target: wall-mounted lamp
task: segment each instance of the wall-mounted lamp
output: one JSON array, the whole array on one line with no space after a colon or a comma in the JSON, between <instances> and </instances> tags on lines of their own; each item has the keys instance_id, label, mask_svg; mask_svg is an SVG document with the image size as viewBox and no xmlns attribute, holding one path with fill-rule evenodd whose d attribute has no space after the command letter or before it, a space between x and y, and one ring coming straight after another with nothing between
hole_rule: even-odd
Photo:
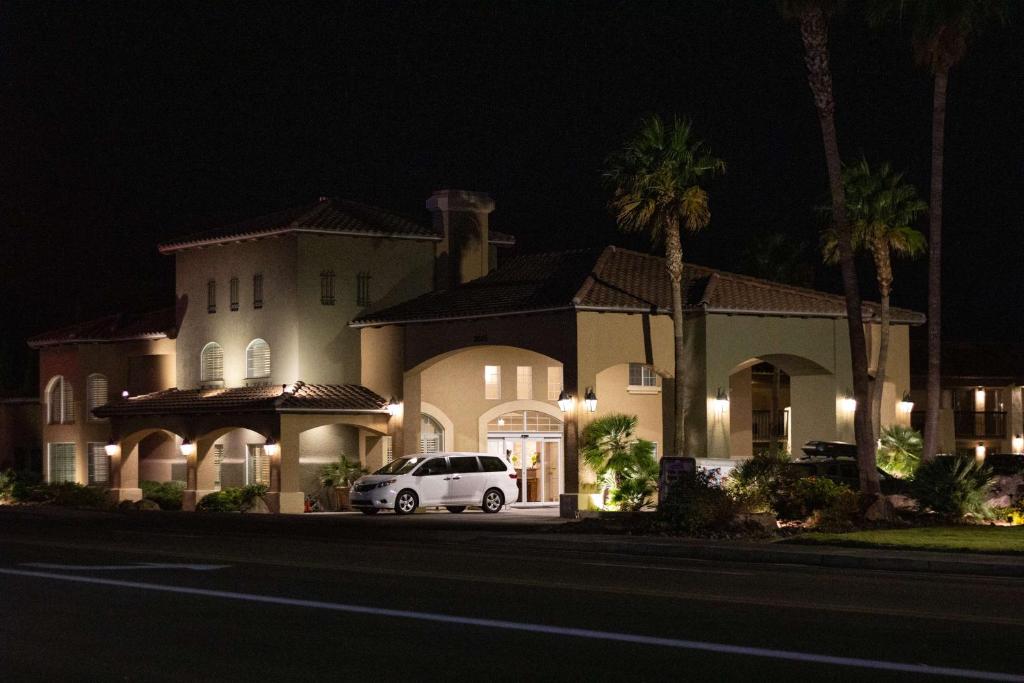
<instances>
[{"instance_id":1,"label":"wall-mounted lamp","mask_svg":"<svg viewBox=\"0 0 1024 683\"><path fill-rule=\"evenodd\" d=\"M393 417L399 414L401 410L401 404L396 397L393 396L387 404L386 408L389 415Z\"/></svg>"},{"instance_id":2,"label":"wall-mounted lamp","mask_svg":"<svg viewBox=\"0 0 1024 683\"><path fill-rule=\"evenodd\" d=\"M903 396L902 400L897 403L897 409L901 412L905 414L909 414L913 411L914 404L908 391Z\"/></svg>"},{"instance_id":3,"label":"wall-mounted lamp","mask_svg":"<svg viewBox=\"0 0 1024 683\"><path fill-rule=\"evenodd\" d=\"M729 408L729 398L727 392L720 387L717 390L716 397L714 400L714 406L718 414L722 414Z\"/></svg>"},{"instance_id":4,"label":"wall-mounted lamp","mask_svg":"<svg viewBox=\"0 0 1024 683\"><path fill-rule=\"evenodd\" d=\"M975 457L978 462L982 462L985 460L986 452L986 448L982 442L978 442L978 443L975 449Z\"/></svg>"},{"instance_id":5,"label":"wall-mounted lamp","mask_svg":"<svg viewBox=\"0 0 1024 683\"><path fill-rule=\"evenodd\" d=\"M128 390L126 389L121 392L121 397L124 398L128 398L130 394Z\"/></svg>"},{"instance_id":6,"label":"wall-mounted lamp","mask_svg":"<svg viewBox=\"0 0 1024 683\"><path fill-rule=\"evenodd\" d=\"M1024 453L1024 435L1017 434L1012 437L1012 452L1016 454Z\"/></svg>"},{"instance_id":7,"label":"wall-mounted lamp","mask_svg":"<svg viewBox=\"0 0 1024 683\"><path fill-rule=\"evenodd\" d=\"M597 397L595 391L589 387L586 390L584 400L587 411L591 413L596 412L597 406Z\"/></svg>"},{"instance_id":8,"label":"wall-mounted lamp","mask_svg":"<svg viewBox=\"0 0 1024 683\"><path fill-rule=\"evenodd\" d=\"M183 456L188 457L193 456L196 452L196 448L195 444L188 439L184 439L180 446L180 451Z\"/></svg>"},{"instance_id":9,"label":"wall-mounted lamp","mask_svg":"<svg viewBox=\"0 0 1024 683\"><path fill-rule=\"evenodd\" d=\"M572 395L568 393L564 388L560 393L557 402L559 409L564 413L569 411L572 405L573 400Z\"/></svg>"},{"instance_id":10,"label":"wall-mounted lamp","mask_svg":"<svg viewBox=\"0 0 1024 683\"><path fill-rule=\"evenodd\" d=\"M264 445L264 453L268 456L272 457L277 455L279 451L279 446L275 439L274 440L272 437L267 439Z\"/></svg>"},{"instance_id":11,"label":"wall-mounted lamp","mask_svg":"<svg viewBox=\"0 0 1024 683\"><path fill-rule=\"evenodd\" d=\"M853 395L852 391L848 389L843 398L840 400L840 404L844 411L851 413L856 412L857 402Z\"/></svg>"},{"instance_id":12,"label":"wall-mounted lamp","mask_svg":"<svg viewBox=\"0 0 1024 683\"><path fill-rule=\"evenodd\" d=\"M111 438L104 447L105 452L107 456L113 456L117 454L119 450L119 446L115 440Z\"/></svg>"}]
</instances>

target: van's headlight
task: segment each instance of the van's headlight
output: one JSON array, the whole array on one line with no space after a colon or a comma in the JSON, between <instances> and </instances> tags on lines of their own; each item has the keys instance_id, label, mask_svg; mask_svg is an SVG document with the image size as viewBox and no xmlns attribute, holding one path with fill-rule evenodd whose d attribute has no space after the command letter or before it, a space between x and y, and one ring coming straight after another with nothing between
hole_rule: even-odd
<instances>
[{"instance_id":1,"label":"van's headlight","mask_svg":"<svg viewBox=\"0 0 1024 683\"><path fill-rule=\"evenodd\" d=\"M396 479L392 479L390 480L382 481L377 484L376 488L384 488L389 486L397 481Z\"/></svg>"}]
</instances>

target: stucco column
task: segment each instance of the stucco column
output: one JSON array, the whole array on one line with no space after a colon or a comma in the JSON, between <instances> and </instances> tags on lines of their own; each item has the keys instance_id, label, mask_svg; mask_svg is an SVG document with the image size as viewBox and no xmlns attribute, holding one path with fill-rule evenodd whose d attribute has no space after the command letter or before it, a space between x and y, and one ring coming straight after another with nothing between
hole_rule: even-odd
<instances>
[{"instance_id":1,"label":"stucco column","mask_svg":"<svg viewBox=\"0 0 1024 683\"><path fill-rule=\"evenodd\" d=\"M278 453L271 461L271 478L272 487L269 495L272 511L287 514L304 512L305 497L301 487L300 452L300 428L290 423L289 416L282 416L281 421L281 432ZM278 474L274 476L275 469Z\"/></svg>"},{"instance_id":2,"label":"stucco column","mask_svg":"<svg viewBox=\"0 0 1024 683\"><path fill-rule=\"evenodd\" d=\"M752 368L746 368L731 375L729 379L729 434L730 440L729 457L749 457L753 455L752 438Z\"/></svg>"},{"instance_id":3,"label":"stucco column","mask_svg":"<svg viewBox=\"0 0 1024 683\"><path fill-rule=\"evenodd\" d=\"M394 457L418 453L420 448L421 403L422 397L422 376L420 372L410 372L405 374L403 383L402 408L399 414L391 418L389 425L393 438Z\"/></svg>"},{"instance_id":4,"label":"stucco column","mask_svg":"<svg viewBox=\"0 0 1024 683\"><path fill-rule=\"evenodd\" d=\"M139 487L138 474L139 448L139 439L119 440L117 452L110 457L110 487L108 495L112 501L116 503L126 500L137 501L142 498L142 492Z\"/></svg>"},{"instance_id":5,"label":"stucco column","mask_svg":"<svg viewBox=\"0 0 1024 683\"><path fill-rule=\"evenodd\" d=\"M802 454L801 447L809 440L833 440L840 439L853 442L853 415L838 415L838 398L833 375L790 375L791 412L790 437L794 457L798 457ZM845 430L837 434L836 424L841 422L845 425Z\"/></svg>"},{"instance_id":6,"label":"stucco column","mask_svg":"<svg viewBox=\"0 0 1024 683\"><path fill-rule=\"evenodd\" d=\"M194 452L186 457L187 484L183 496L182 510L194 511L198 503L205 496L216 491L216 468L212 452L217 437L204 437L196 440Z\"/></svg>"}]
</instances>

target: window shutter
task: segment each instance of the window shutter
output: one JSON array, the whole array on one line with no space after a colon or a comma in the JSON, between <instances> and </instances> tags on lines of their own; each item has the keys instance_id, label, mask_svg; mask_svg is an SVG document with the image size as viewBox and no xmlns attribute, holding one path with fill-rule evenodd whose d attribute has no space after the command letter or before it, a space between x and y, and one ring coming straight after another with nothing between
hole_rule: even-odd
<instances>
[{"instance_id":1,"label":"window shutter","mask_svg":"<svg viewBox=\"0 0 1024 683\"><path fill-rule=\"evenodd\" d=\"M88 445L89 452L88 465L88 480L90 485L105 485L109 484L110 476L110 458L105 451L105 444L94 442Z\"/></svg>"},{"instance_id":2,"label":"window shutter","mask_svg":"<svg viewBox=\"0 0 1024 683\"><path fill-rule=\"evenodd\" d=\"M208 280L208 313L216 313L216 284L215 280Z\"/></svg>"},{"instance_id":3,"label":"window shutter","mask_svg":"<svg viewBox=\"0 0 1024 683\"><path fill-rule=\"evenodd\" d=\"M258 273L253 276L253 309L259 309L263 307L263 275Z\"/></svg>"},{"instance_id":4,"label":"window shutter","mask_svg":"<svg viewBox=\"0 0 1024 683\"><path fill-rule=\"evenodd\" d=\"M229 284L230 306L230 311L239 311L239 281L237 277L231 277Z\"/></svg>"},{"instance_id":5,"label":"window shutter","mask_svg":"<svg viewBox=\"0 0 1024 683\"><path fill-rule=\"evenodd\" d=\"M221 380L223 377L223 350L218 344L211 342L205 346L201 354L201 380L206 381Z\"/></svg>"},{"instance_id":6,"label":"window shutter","mask_svg":"<svg viewBox=\"0 0 1024 683\"><path fill-rule=\"evenodd\" d=\"M87 382L87 397L88 419L93 420L98 420L102 419L94 416L92 412L95 408L105 405L109 402L108 381L106 376L99 374L89 375Z\"/></svg>"},{"instance_id":7,"label":"window shutter","mask_svg":"<svg viewBox=\"0 0 1024 683\"><path fill-rule=\"evenodd\" d=\"M270 376L270 348L266 341L258 339L250 343L247 349L247 360L246 377L249 379L262 378L266 378Z\"/></svg>"}]
</instances>

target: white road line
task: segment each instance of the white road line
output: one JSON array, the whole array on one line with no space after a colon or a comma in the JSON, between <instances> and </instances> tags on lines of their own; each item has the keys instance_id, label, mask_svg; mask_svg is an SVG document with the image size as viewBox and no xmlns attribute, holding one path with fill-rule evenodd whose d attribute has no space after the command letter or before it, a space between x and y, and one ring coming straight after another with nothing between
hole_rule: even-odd
<instances>
[{"instance_id":1,"label":"white road line","mask_svg":"<svg viewBox=\"0 0 1024 683\"><path fill-rule=\"evenodd\" d=\"M208 571L227 568L231 565L217 564L191 564L169 563L147 563L120 565L70 565L54 563L23 563L19 566L68 571L117 571L167 569L184 569L194 571Z\"/></svg>"},{"instance_id":2,"label":"white road line","mask_svg":"<svg viewBox=\"0 0 1024 683\"><path fill-rule=\"evenodd\" d=\"M437 613L421 612L236 592L91 577L79 575L9 569L0 569L0 574L151 591L182 594L268 604L316 609L338 612L470 626L654 646L829 665L962 678L967 679L1024 683L1024 675L838 656L642 635L481 618L464 617Z\"/></svg>"},{"instance_id":3,"label":"white road line","mask_svg":"<svg viewBox=\"0 0 1024 683\"><path fill-rule=\"evenodd\" d=\"M670 567L621 563L584 562L580 564L589 566L612 567L625 568L641 570L666 571L685 572L700 573L706 575L719 575L752 576L753 572L742 572L711 569L704 567L697 568L693 567Z\"/></svg>"}]
</instances>

